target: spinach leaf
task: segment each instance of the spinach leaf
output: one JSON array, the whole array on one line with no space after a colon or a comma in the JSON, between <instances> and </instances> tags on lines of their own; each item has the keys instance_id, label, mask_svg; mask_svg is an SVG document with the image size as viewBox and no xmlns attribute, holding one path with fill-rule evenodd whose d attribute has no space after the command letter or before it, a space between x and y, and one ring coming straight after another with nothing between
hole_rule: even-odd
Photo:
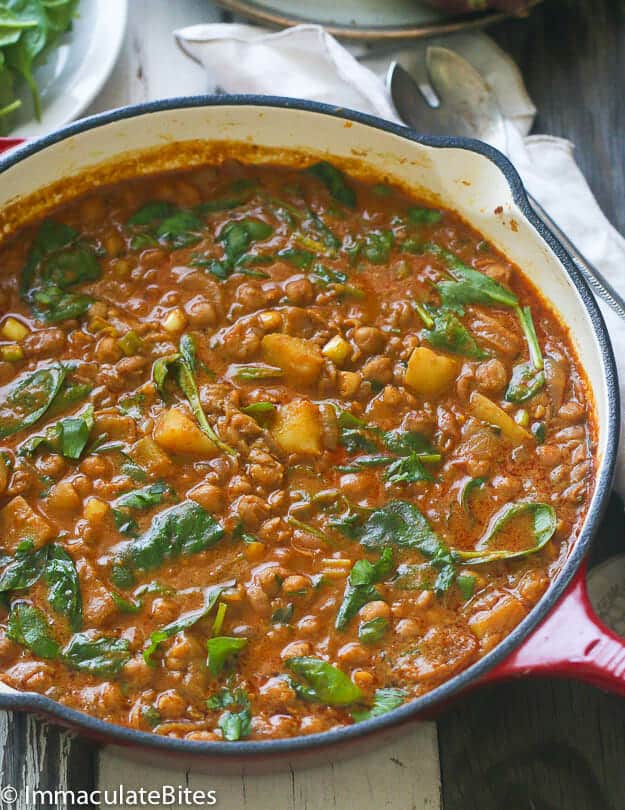
<instances>
[{"instance_id":1,"label":"spinach leaf","mask_svg":"<svg viewBox=\"0 0 625 810\"><path fill-rule=\"evenodd\" d=\"M537 370L531 362L516 365L513 369L513 373L505 394L505 399L510 402L517 403L521 403L530 399L544 387L545 383L545 374L543 369Z\"/></svg>"},{"instance_id":2,"label":"spinach leaf","mask_svg":"<svg viewBox=\"0 0 625 810\"><path fill-rule=\"evenodd\" d=\"M94 248L85 242L79 233L67 225L47 220L40 226L22 271L20 282L20 296L31 306L36 317L48 322L58 322L83 315L91 304L91 298L69 291L77 284L97 280L101 273Z\"/></svg>"},{"instance_id":3,"label":"spinach leaf","mask_svg":"<svg viewBox=\"0 0 625 810\"><path fill-rule=\"evenodd\" d=\"M320 263L316 263L313 268L312 274L314 278L324 285L343 284L347 282L348 278L346 274L340 271L337 271Z\"/></svg>"},{"instance_id":4,"label":"spinach leaf","mask_svg":"<svg viewBox=\"0 0 625 810\"><path fill-rule=\"evenodd\" d=\"M48 554L47 545L35 550L33 540L28 538L19 543L14 557L2 561L6 565L0 576L0 594L15 590L25 589L37 582L44 572Z\"/></svg>"},{"instance_id":5,"label":"spinach leaf","mask_svg":"<svg viewBox=\"0 0 625 810\"><path fill-rule=\"evenodd\" d=\"M181 555L185 556L202 551L215 545L224 535L224 529L196 501L186 500L161 512L153 519L150 527L141 536L130 542L125 555L125 560L132 568L147 571L158 567L166 560L174 559Z\"/></svg>"},{"instance_id":6,"label":"spinach leaf","mask_svg":"<svg viewBox=\"0 0 625 810\"><path fill-rule=\"evenodd\" d=\"M131 242L131 249L142 249L154 246L160 242L164 242L176 248L183 248L195 244L201 240L205 224L193 210L179 207L169 202L157 200L147 203L128 219L127 224L139 229L133 236Z\"/></svg>"},{"instance_id":7,"label":"spinach leaf","mask_svg":"<svg viewBox=\"0 0 625 810\"><path fill-rule=\"evenodd\" d=\"M354 208L356 204L356 194L353 188L348 185L347 179L344 173L327 161L321 161L309 167L306 171L324 184L333 198L344 205L350 208Z\"/></svg>"},{"instance_id":8,"label":"spinach leaf","mask_svg":"<svg viewBox=\"0 0 625 810\"><path fill-rule=\"evenodd\" d=\"M389 626L388 620L383 617L377 617L361 624L358 631L358 637L361 642L368 645L376 643L382 639L388 630Z\"/></svg>"},{"instance_id":9,"label":"spinach leaf","mask_svg":"<svg viewBox=\"0 0 625 810\"><path fill-rule=\"evenodd\" d=\"M227 688L222 688L214 695L207 699L206 704L208 709L213 710L227 709L219 719L218 724L226 741L237 741L248 736L251 732L251 708L249 698L245 690L241 688L232 691Z\"/></svg>"},{"instance_id":10,"label":"spinach leaf","mask_svg":"<svg viewBox=\"0 0 625 810\"><path fill-rule=\"evenodd\" d=\"M245 648L248 642L247 638L220 636L211 638L207 642L207 650L208 654L207 663L209 669L212 674L217 677L221 674L229 659L237 655Z\"/></svg>"},{"instance_id":11,"label":"spinach leaf","mask_svg":"<svg viewBox=\"0 0 625 810\"><path fill-rule=\"evenodd\" d=\"M384 443L388 450L396 455L403 456L409 456L415 454L422 456L424 460L435 462L441 460L440 454L436 452L424 435L416 431L412 431L392 430L394 431L385 431L382 435Z\"/></svg>"},{"instance_id":12,"label":"spinach leaf","mask_svg":"<svg viewBox=\"0 0 625 810\"><path fill-rule=\"evenodd\" d=\"M145 405L145 395L139 391L134 394L125 396L118 400L117 407L121 413L128 416L137 421L143 419L143 409Z\"/></svg>"},{"instance_id":13,"label":"spinach leaf","mask_svg":"<svg viewBox=\"0 0 625 810\"><path fill-rule=\"evenodd\" d=\"M256 218L248 218L228 221L222 228L217 238L224 246L225 259L221 261L228 273L234 272L237 265L243 258L249 248L254 242L266 240L273 232L273 228L267 223Z\"/></svg>"},{"instance_id":14,"label":"spinach leaf","mask_svg":"<svg viewBox=\"0 0 625 810\"><path fill-rule=\"evenodd\" d=\"M59 391L67 373L65 367L58 362L20 375L9 384L0 389L0 438L5 438L35 423L46 413Z\"/></svg>"},{"instance_id":15,"label":"spinach leaf","mask_svg":"<svg viewBox=\"0 0 625 810\"><path fill-rule=\"evenodd\" d=\"M365 234L364 244L362 248L362 254L371 264L380 265L387 263L394 243L394 237L392 231L370 231Z\"/></svg>"},{"instance_id":16,"label":"spinach leaf","mask_svg":"<svg viewBox=\"0 0 625 810\"><path fill-rule=\"evenodd\" d=\"M53 659L58 657L60 649L59 645L53 636L45 614L39 609L26 602L20 601L11 605L7 626L7 636L12 640L26 647L39 657L47 659Z\"/></svg>"},{"instance_id":17,"label":"spinach leaf","mask_svg":"<svg viewBox=\"0 0 625 810\"><path fill-rule=\"evenodd\" d=\"M376 690L372 705L369 709L352 712L352 718L357 722L359 722L383 715L399 707L404 701L407 696L407 692L399 688L383 688Z\"/></svg>"},{"instance_id":18,"label":"spinach leaf","mask_svg":"<svg viewBox=\"0 0 625 810\"><path fill-rule=\"evenodd\" d=\"M382 598L378 590L374 587L375 583L381 582L389 576L393 569L393 556L391 548L385 547L382 551L380 558L376 563L372 563L368 560L362 559L355 562L350 573L346 586L342 602L335 621L336 630L344 630L350 621L365 604Z\"/></svg>"},{"instance_id":19,"label":"spinach leaf","mask_svg":"<svg viewBox=\"0 0 625 810\"><path fill-rule=\"evenodd\" d=\"M286 248L278 252L277 256L286 261L301 269L309 269L315 258L315 254L307 250L292 248Z\"/></svg>"},{"instance_id":20,"label":"spinach leaf","mask_svg":"<svg viewBox=\"0 0 625 810\"><path fill-rule=\"evenodd\" d=\"M271 622L274 624L290 624L294 611L294 607L293 603L288 603L288 604L275 610L271 616Z\"/></svg>"},{"instance_id":21,"label":"spinach leaf","mask_svg":"<svg viewBox=\"0 0 625 810\"><path fill-rule=\"evenodd\" d=\"M277 409L274 403L267 401L259 401L246 406L241 407L241 411L247 415L252 416L260 421L265 418L275 414Z\"/></svg>"},{"instance_id":22,"label":"spinach leaf","mask_svg":"<svg viewBox=\"0 0 625 810\"><path fill-rule=\"evenodd\" d=\"M473 595L476 584L476 576L469 574L457 575L456 583L465 601L468 601Z\"/></svg>"},{"instance_id":23,"label":"spinach leaf","mask_svg":"<svg viewBox=\"0 0 625 810\"><path fill-rule=\"evenodd\" d=\"M436 209L415 206L408 209L408 221L412 224L416 225L429 224L427 225L438 224L443 218L442 212Z\"/></svg>"},{"instance_id":24,"label":"spinach leaf","mask_svg":"<svg viewBox=\"0 0 625 810\"><path fill-rule=\"evenodd\" d=\"M469 478L459 491L459 502L466 514L470 515L471 513L469 501L471 495L475 490L480 489L484 486L487 480L485 477L478 477L474 478Z\"/></svg>"},{"instance_id":25,"label":"spinach leaf","mask_svg":"<svg viewBox=\"0 0 625 810\"><path fill-rule=\"evenodd\" d=\"M508 503L492 518L485 534L478 543L475 551L458 550L453 553L456 559L464 561L471 565L485 564L501 560L509 560L525 557L537 552L544 548L554 535L557 527L557 518L555 510L548 504L526 501ZM528 515L532 520L531 533L533 543L531 547L522 550L490 549L490 545L496 536L513 520Z\"/></svg>"},{"instance_id":26,"label":"spinach leaf","mask_svg":"<svg viewBox=\"0 0 625 810\"><path fill-rule=\"evenodd\" d=\"M48 559L45 571L45 580L49 587L48 594L48 600L56 612L67 616L70 627L74 632L81 629L83 619L82 600L80 584L75 564L71 556L59 544L52 544L49 549Z\"/></svg>"},{"instance_id":27,"label":"spinach leaf","mask_svg":"<svg viewBox=\"0 0 625 810\"><path fill-rule=\"evenodd\" d=\"M226 582L206 588L204 592L204 604L202 608L185 614L167 625L153 632L150 637L149 642L144 649L143 656L146 663L152 665L152 657L159 647L161 643L181 632L189 629L199 621L207 616L215 605L221 594L227 588L234 586L236 580Z\"/></svg>"},{"instance_id":28,"label":"spinach leaf","mask_svg":"<svg viewBox=\"0 0 625 810\"><path fill-rule=\"evenodd\" d=\"M78 460L82 454L88 442L94 423L94 410L92 405L88 405L82 413L75 416L65 418L47 428L44 434L35 435L31 436L18 447L18 454L22 456L31 456L43 445L69 459Z\"/></svg>"},{"instance_id":29,"label":"spinach leaf","mask_svg":"<svg viewBox=\"0 0 625 810\"><path fill-rule=\"evenodd\" d=\"M72 636L62 653L63 661L69 666L79 671L98 676L106 677L117 676L131 657L128 640L124 639L97 635L96 631L89 631L84 633L78 633Z\"/></svg>"},{"instance_id":30,"label":"spinach leaf","mask_svg":"<svg viewBox=\"0 0 625 810\"><path fill-rule=\"evenodd\" d=\"M157 482L121 495L112 503L112 512L116 527L121 533L133 533L137 527L135 522L131 515L131 511L144 511L162 503L165 497L173 495L173 491L165 482Z\"/></svg>"},{"instance_id":31,"label":"spinach leaf","mask_svg":"<svg viewBox=\"0 0 625 810\"><path fill-rule=\"evenodd\" d=\"M360 542L367 548L382 548L390 544L403 548L415 549L425 556L438 573L434 588L438 594L445 592L453 582L456 572L454 555L432 529L427 520L415 505L405 501L396 500L390 502L383 507L373 511L364 526Z\"/></svg>"},{"instance_id":32,"label":"spinach leaf","mask_svg":"<svg viewBox=\"0 0 625 810\"><path fill-rule=\"evenodd\" d=\"M415 483L421 481L427 481L431 482L435 480L431 473L424 467L422 459L418 454L414 453L410 455L398 458L388 466L384 473L384 479L389 483L393 485L403 483Z\"/></svg>"},{"instance_id":33,"label":"spinach leaf","mask_svg":"<svg viewBox=\"0 0 625 810\"><path fill-rule=\"evenodd\" d=\"M455 354L465 356L475 360L484 358L489 355L480 348L474 338L452 311L440 309L432 313L433 327L421 330L421 337L428 342L435 348Z\"/></svg>"},{"instance_id":34,"label":"spinach leaf","mask_svg":"<svg viewBox=\"0 0 625 810\"><path fill-rule=\"evenodd\" d=\"M292 672L303 680L304 684L291 679L291 684L298 696L308 701L323 703L332 706L346 706L360 701L363 696L362 692L345 673L323 660L318 658L306 656L288 658L285 663Z\"/></svg>"},{"instance_id":35,"label":"spinach leaf","mask_svg":"<svg viewBox=\"0 0 625 810\"><path fill-rule=\"evenodd\" d=\"M195 353L195 348L192 337L188 335L183 335L180 340L178 353L155 360L152 369L152 377L159 391L163 395L165 382L169 375L173 374L178 384L188 401L192 411L202 431L224 452L230 455L235 455L235 451L220 439L209 423L201 403L195 377L196 366Z\"/></svg>"}]
</instances>

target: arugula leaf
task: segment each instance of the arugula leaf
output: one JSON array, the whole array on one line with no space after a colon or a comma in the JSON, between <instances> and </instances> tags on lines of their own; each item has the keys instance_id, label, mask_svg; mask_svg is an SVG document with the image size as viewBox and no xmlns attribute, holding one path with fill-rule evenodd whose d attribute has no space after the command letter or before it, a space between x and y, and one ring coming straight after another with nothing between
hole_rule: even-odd
<instances>
[{"instance_id":1,"label":"arugula leaf","mask_svg":"<svg viewBox=\"0 0 625 810\"><path fill-rule=\"evenodd\" d=\"M82 598L80 584L76 567L72 558L59 544L52 544L49 549L48 559L45 571L45 580L49 587L48 594L48 600L56 612L67 616L70 627L73 631L80 630L83 621Z\"/></svg>"},{"instance_id":2,"label":"arugula leaf","mask_svg":"<svg viewBox=\"0 0 625 810\"><path fill-rule=\"evenodd\" d=\"M222 636L218 636L212 638L207 641L207 649L208 653L207 664L210 671L216 677L220 675L229 659L237 655L247 646L248 640L245 638Z\"/></svg>"},{"instance_id":3,"label":"arugula leaf","mask_svg":"<svg viewBox=\"0 0 625 810\"><path fill-rule=\"evenodd\" d=\"M344 630L350 621L365 604L382 598L379 592L374 585L388 577L393 569L393 554L390 548L386 547L382 550L380 558L376 563L372 563L368 560L362 559L355 562L350 573L346 586L342 602L335 621L336 630Z\"/></svg>"},{"instance_id":4,"label":"arugula leaf","mask_svg":"<svg viewBox=\"0 0 625 810\"><path fill-rule=\"evenodd\" d=\"M39 657L46 659L53 659L58 657L60 650L58 642L54 639L45 614L39 609L24 601L18 601L11 604L7 627L7 636L12 640L26 647Z\"/></svg>"},{"instance_id":5,"label":"arugula leaf","mask_svg":"<svg viewBox=\"0 0 625 810\"><path fill-rule=\"evenodd\" d=\"M186 500L161 512L155 516L149 528L141 536L130 542L125 555L125 560L132 568L147 571L158 567L166 560L174 559L181 555L185 556L202 551L215 545L224 536L224 530L214 518L197 503L191 500Z\"/></svg>"},{"instance_id":6,"label":"arugula leaf","mask_svg":"<svg viewBox=\"0 0 625 810\"><path fill-rule=\"evenodd\" d=\"M334 199L346 206L350 208L354 208L356 204L356 194L353 188L349 186L345 174L340 170L327 161L321 161L307 168L307 173L315 177L324 184Z\"/></svg>"},{"instance_id":7,"label":"arugula leaf","mask_svg":"<svg viewBox=\"0 0 625 810\"><path fill-rule=\"evenodd\" d=\"M107 677L118 675L130 658L129 642L125 639L99 636L96 631L91 630L84 633L78 633L72 636L62 652L63 661L71 667L79 671L98 676Z\"/></svg>"},{"instance_id":8,"label":"arugula leaf","mask_svg":"<svg viewBox=\"0 0 625 810\"><path fill-rule=\"evenodd\" d=\"M345 673L322 659L306 656L288 658L285 663L292 672L303 680L304 684L291 679L291 685L299 696L307 701L323 703L332 706L346 706L360 701L363 696L362 692Z\"/></svg>"},{"instance_id":9,"label":"arugula leaf","mask_svg":"<svg viewBox=\"0 0 625 810\"><path fill-rule=\"evenodd\" d=\"M54 363L20 375L9 384L0 388L0 438L5 438L37 422L48 410L59 391L67 373L66 368L61 363Z\"/></svg>"},{"instance_id":10,"label":"arugula leaf","mask_svg":"<svg viewBox=\"0 0 625 810\"><path fill-rule=\"evenodd\" d=\"M362 623L361 624L358 631L358 637L361 642L368 645L376 643L382 639L388 630L389 626L388 620L383 617L377 617L373 619Z\"/></svg>"},{"instance_id":11,"label":"arugula leaf","mask_svg":"<svg viewBox=\"0 0 625 810\"><path fill-rule=\"evenodd\" d=\"M0 576L0 593L25 589L33 585L43 574L48 555L48 547L44 546L35 550L33 540L28 538L19 543L14 557L1 561L6 565Z\"/></svg>"},{"instance_id":12,"label":"arugula leaf","mask_svg":"<svg viewBox=\"0 0 625 810\"><path fill-rule=\"evenodd\" d=\"M501 560L509 560L525 557L537 552L544 548L554 535L557 527L557 518L555 510L549 504L527 501L520 501L506 504L491 520L485 534L478 543L475 551L458 550L454 552L455 557L472 565L486 564ZM490 549L490 545L497 535L513 520L527 515L532 519L531 535L534 542L532 546L523 550Z\"/></svg>"},{"instance_id":13,"label":"arugula leaf","mask_svg":"<svg viewBox=\"0 0 625 810\"><path fill-rule=\"evenodd\" d=\"M474 359L483 359L489 355L480 348L474 338L454 313L440 308L431 314L433 326L421 331L421 337L428 342L435 348L455 354L464 356Z\"/></svg>"},{"instance_id":14,"label":"arugula leaf","mask_svg":"<svg viewBox=\"0 0 625 810\"><path fill-rule=\"evenodd\" d=\"M249 698L246 691L241 688L232 691L227 688L222 688L206 701L207 708L211 710L227 709L219 719L218 724L226 741L237 741L248 736L251 732L251 708Z\"/></svg>"},{"instance_id":15,"label":"arugula leaf","mask_svg":"<svg viewBox=\"0 0 625 810\"><path fill-rule=\"evenodd\" d=\"M372 706L368 709L359 711L352 711L352 718L357 722L359 722L383 715L397 708L404 703L404 701L407 696L407 692L399 688L383 688L376 690Z\"/></svg>"},{"instance_id":16,"label":"arugula leaf","mask_svg":"<svg viewBox=\"0 0 625 810\"><path fill-rule=\"evenodd\" d=\"M235 585L235 579L230 581L208 587L204 592L204 604L202 608L185 614L163 627L152 632L148 643L144 649L143 656L146 663L152 665L152 657L159 647L161 643L181 632L189 629L199 621L207 616L215 605L221 594L226 589Z\"/></svg>"}]
</instances>

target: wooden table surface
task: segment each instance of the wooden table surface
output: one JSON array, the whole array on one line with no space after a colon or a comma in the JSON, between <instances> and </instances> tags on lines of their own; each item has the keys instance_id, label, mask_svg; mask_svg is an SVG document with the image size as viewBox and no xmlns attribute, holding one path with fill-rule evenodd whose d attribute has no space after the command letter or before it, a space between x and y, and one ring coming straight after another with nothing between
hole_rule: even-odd
<instances>
[{"instance_id":1,"label":"wooden table surface","mask_svg":"<svg viewBox=\"0 0 625 810\"><path fill-rule=\"evenodd\" d=\"M193 775L173 766L168 770L135 765L123 751L109 749L102 753L93 745L32 717L0 714L0 784L12 784L23 794L12 806L19 810L35 810L24 798L23 786L56 789L116 786L121 780L130 786L150 786L164 782L219 787L219 808L349 809L364 806L382 810L621 810L625 805L625 701L578 683L528 680L484 688L452 705L435 724L426 724L365 760L329 765L323 770L260 778L242 776L238 781ZM567 137L577 145L577 158L605 212L621 232L625 232L625 100L621 84L625 73L625 2L621 0L547 0L528 20L505 22L489 32L517 60L539 112L535 131ZM172 48L166 53L152 43L168 43L172 28L220 18L219 13L204 0L132 0L127 43L119 65L92 111L159 96L200 93L206 90L206 77ZM593 554L597 560L623 549L623 507L614 498ZM61 802L40 807L67 807ZM439 796L439 760L442 788Z\"/></svg>"}]
</instances>

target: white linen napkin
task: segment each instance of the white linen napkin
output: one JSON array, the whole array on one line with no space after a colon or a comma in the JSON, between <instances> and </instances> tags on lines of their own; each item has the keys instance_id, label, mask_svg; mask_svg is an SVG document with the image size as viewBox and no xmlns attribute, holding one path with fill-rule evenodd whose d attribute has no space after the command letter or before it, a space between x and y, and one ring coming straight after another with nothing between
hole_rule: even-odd
<instances>
[{"instance_id":1,"label":"white linen napkin","mask_svg":"<svg viewBox=\"0 0 625 810\"><path fill-rule=\"evenodd\" d=\"M381 76L366 66L318 25L302 25L276 32L243 24L207 24L188 27L175 32L176 41L186 53L206 68L213 89L233 93L253 93L304 98L348 107L398 122ZM526 187L588 259L598 267L618 291L625 295L625 241L604 216L574 158L574 145L567 140L543 135L527 136L533 122L535 110L512 60L484 34L465 34L444 43L463 54L485 77L495 92L507 122L508 155L521 175ZM599 300L615 349L622 395L625 402L625 323ZM625 496L625 424L622 428L615 489ZM394 54L406 67L431 40L424 43L416 42L407 49ZM368 60L373 68L383 71L390 59Z\"/></svg>"}]
</instances>

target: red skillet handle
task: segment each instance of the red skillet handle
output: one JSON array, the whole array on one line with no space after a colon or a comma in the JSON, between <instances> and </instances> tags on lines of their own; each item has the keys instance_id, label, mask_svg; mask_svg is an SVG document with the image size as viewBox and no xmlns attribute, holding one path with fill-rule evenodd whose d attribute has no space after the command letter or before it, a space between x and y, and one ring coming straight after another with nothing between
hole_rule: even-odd
<instances>
[{"instance_id":1,"label":"red skillet handle","mask_svg":"<svg viewBox=\"0 0 625 810\"><path fill-rule=\"evenodd\" d=\"M24 142L24 139L10 138L0 138L0 153L4 152L21 144Z\"/></svg>"},{"instance_id":2,"label":"red skillet handle","mask_svg":"<svg viewBox=\"0 0 625 810\"><path fill-rule=\"evenodd\" d=\"M585 562L553 610L519 649L482 679L482 683L525 675L567 677L585 681L603 689L625 696L625 640L614 633L598 619L590 602L586 584L586 566Z\"/></svg>"}]
</instances>

